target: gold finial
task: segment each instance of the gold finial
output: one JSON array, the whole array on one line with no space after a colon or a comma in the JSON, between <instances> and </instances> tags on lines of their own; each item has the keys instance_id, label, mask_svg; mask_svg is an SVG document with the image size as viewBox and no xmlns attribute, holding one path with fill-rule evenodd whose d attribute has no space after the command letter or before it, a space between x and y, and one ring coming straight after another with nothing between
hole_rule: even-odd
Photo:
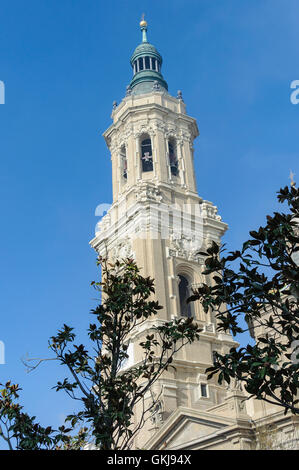
<instances>
[{"instance_id":1,"label":"gold finial","mask_svg":"<svg viewBox=\"0 0 299 470\"><path fill-rule=\"evenodd\" d=\"M292 187L296 185L295 181L294 180L295 173L292 172L292 170L290 170L290 175L289 177L291 181L290 185L292 186Z\"/></svg>"},{"instance_id":2,"label":"gold finial","mask_svg":"<svg viewBox=\"0 0 299 470\"><path fill-rule=\"evenodd\" d=\"M140 23L140 27L147 27L147 23L144 18L145 16L145 15L143 12Z\"/></svg>"}]
</instances>

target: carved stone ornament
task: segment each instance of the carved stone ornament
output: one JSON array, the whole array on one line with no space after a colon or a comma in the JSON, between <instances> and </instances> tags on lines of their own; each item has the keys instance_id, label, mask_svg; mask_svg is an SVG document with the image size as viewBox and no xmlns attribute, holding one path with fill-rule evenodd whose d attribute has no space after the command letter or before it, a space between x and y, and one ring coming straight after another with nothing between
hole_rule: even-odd
<instances>
[{"instance_id":1,"label":"carved stone ornament","mask_svg":"<svg viewBox=\"0 0 299 470\"><path fill-rule=\"evenodd\" d=\"M158 400L154 405L152 409L152 412L150 416L150 419L153 425L158 426L160 426L163 422L163 404L161 400Z\"/></svg>"},{"instance_id":2,"label":"carved stone ornament","mask_svg":"<svg viewBox=\"0 0 299 470\"><path fill-rule=\"evenodd\" d=\"M233 378L230 383L231 384L227 384L226 389L227 391L231 392L238 391L242 391L242 385L241 381L235 378Z\"/></svg>"},{"instance_id":3,"label":"carved stone ornament","mask_svg":"<svg viewBox=\"0 0 299 470\"><path fill-rule=\"evenodd\" d=\"M177 99L183 101L182 91L180 90L178 90L177 93Z\"/></svg>"},{"instance_id":4,"label":"carved stone ornament","mask_svg":"<svg viewBox=\"0 0 299 470\"><path fill-rule=\"evenodd\" d=\"M201 207L201 211L203 219L204 218L208 218L216 220L221 221L221 216L217 214L217 207L212 204L211 202L207 201L203 201L200 207Z\"/></svg>"},{"instance_id":5,"label":"carved stone ornament","mask_svg":"<svg viewBox=\"0 0 299 470\"><path fill-rule=\"evenodd\" d=\"M202 240L198 238L195 234L188 234L190 235L174 233L170 237L170 243L169 252L170 256L174 256L197 262L200 264L204 264L204 259L197 255L197 252L201 249L202 245Z\"/></svg>"},{"instance_id":6,"label":"carved stone ornament","mask_svg":"<svg viewBox=\"0 0 299 470\"><path fill-rule=\"evenodd\" d=\"M154 131L153 127L146 122L144 122L136 128L135 127L134 136L136 138L138 138L144 134L149 134L151 138L152 137L155 135L155 131Z\"/></svg>"},{"instance_id":7,"label":"carved stone ornament","mask_svg":"<svg viewBox=\"0 0 299 470\"><path fill-rule=\"evenodd\" d=\"M120 152L122 146L127 144L128 139L132 133L132 126L131 124L127 124L126 126L121 129L116 130L110 140L108 144L111 154L113 154L116 152Z\"/></svg>"},{"instance_id":8,"label":"carved stone ornament","mask_svg":"<svg viewBox=\"0 0 299 470\"><path fill-rule=\"evenodd\" d=\"M162 195L160 191L156 186L152 186L146 183L142 182L137 185L136 198L137 202L153 202L160 203L163 199Z\"/></svg>"},{"instance_id":9,"label":"carved stone ornament","mask_svg":"<svg viewBox=\"0 0 299 470\"><path fill-rule=\"evenodd\" d=\"M157 131L162 131L166 140L172 137L174 139L175 139L177 145L182 145L183 141L187 139L188 143L191 138L191 135L186 133L178 128L175 124L175 123L168 124L168 125L163 122L156 120L158 121L153 121L154 127Z\"/></svg>"},{"instance_id":10,"label":"carved stone ornament","mask_svg":"<svg viewBox=\"0 0 299 470\"><path fill-rule=\"evenodd\" d=\"M240 412L243 412L245 409L245 399L244 401L238 402L238 407Z\"/></svg>"},{"instance_id":11,"label":"carved stone ornament","mask_svg":"<svg viewBox=\"0 0 299 470\"><path fill-rule=\"evenodd\" d=\"M131 240L129 239L125 239L118 241L118 242L110 251L109 256L109 260L114 263L118 260L123 260L128 258L133 259L135 259L135 253L133 252Z\"/></svg>"},{"instance_id":12,"label":"carved stone ornament","mask_svg":"<svg viewBox=\"0 0 299 470\"><path fill-rule=\"evenodd\" d=\"M170 128L165 129L164 134L166 139L172 137L177 141L180 137L180 136L177 131L177 129L172 127L173 128L168 127Z\"/></svg>"},{"instance_id":13,"label":"carved stone ornament","mask_svg":"<svg viewBox=\"0 0 299 470\"><path fill-rule=\"evenodd\" d=\"M162 121L158 120L154 120L153 122L155 131L156 130L159 130L163 132L165 132L165 131L167 128L166 124Z\"/></svg>"},{"instance_id":14,"label":"carved stone ornament","mask_svg":"<svg viewBox=\"0 0 299 470\"><path fill-rule=\"evenodd\" d=\"M210 323L211 324L207 324L204 326L204 330L207 332L213 333L215 332L215 328L214 324Z\"/></svg>"},{"instance_id":15,"label":"carved stone ornament","mask_svg":"<svg viewBox=\"0 0 299 470\"><path fill-rule=\"evenodd\" d=\"M102 218L101 225L101 229L102 231L106 231L109 228L111 224L111 216L109 213L107 214Z\"/></svg>"}]
</instances>

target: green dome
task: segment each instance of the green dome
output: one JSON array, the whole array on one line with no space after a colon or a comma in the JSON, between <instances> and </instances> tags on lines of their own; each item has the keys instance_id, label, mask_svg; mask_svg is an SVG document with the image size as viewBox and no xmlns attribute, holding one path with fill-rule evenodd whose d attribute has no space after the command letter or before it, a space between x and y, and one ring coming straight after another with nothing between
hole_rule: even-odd
<instances>
[{"instance_id":1,"label":"green dome","mask_svg":"<svg viewBox=\"0 0 299 470\"><path fill-rule=\"evenodd\" d=\"M130 61L132 66L135 59L141 55L145 55L148 54L157 57L160 61L161 64L162 62L162 58L155 47L151 44L147 42L146 43L142 43L136 47L135 51L134 52L131 57Z\"/></svg>"},{"instance_id":2,"label":"green dome","mask_svg":"<svg viewBox=\"0 0 299 470\"><path fill-rule=\"evenodd\" d=\"M147 93L154 90L159 90L163 91L168 90L168 86L161 73L162 57L154 46L147 41L147 23L143 20L140 24L142 33L142 43L137 46L130 60L134 75L128 87L129 94L138 94Z\"/></svg>"}]
</instances>

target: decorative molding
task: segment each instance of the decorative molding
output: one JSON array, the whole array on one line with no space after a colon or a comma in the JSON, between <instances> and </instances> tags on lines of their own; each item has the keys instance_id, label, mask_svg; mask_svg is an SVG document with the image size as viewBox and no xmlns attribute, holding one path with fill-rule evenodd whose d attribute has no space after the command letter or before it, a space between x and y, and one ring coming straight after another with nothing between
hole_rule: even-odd
<instances>
[{"instance_id":1,"label":"decorative molding","mask_svg":"<svg viewBox=\"0 0 299 470\"><path fill-rule=\"evenodd\" d=\"M122 240L118 240L117 244L110 248L108 257L110 261L115 263L117 260L130 258L131 259L135 259L136 256L134 252L132 247L132 243L130 239L126 239Z\"/></svg>"},{"instance_id":2,"label":"decorative molding","mask_svg":"<svg viewBox=\"0 0 299 470\"><path fill-rule=\"evenodd\" d=\"M155 186L153 186L141 180L137 183L136 194L136 198L137 202L154 202L158 203L162 202L163 197L161 191Z\"/></svg>"},{"instance_id":3,"label":"decorative molding","mask_svg":"<svg viewBox=\"0 0 299 470\"><path fill-rule=\"evenodd\" d=\"M204 327L203 332L206 333L215 333L215 325L212 323L207 323L209 324L205 324Z\"/></svg>"},{"instance_id":4,"label":"decorative molding","mask_svg":"<svg viewBox=\"0 0 299 470\"><path fill-rule=\"evenodd\" d=\"M121 129L117 129L113 134L109 140L109 144L108 144L111 154L116 153L114 152L119 152L122 146L127 146L127 143L128 139L132 134L133 133L132 124L128 123L130 124L125 125L121 131Z\"/></svg>"},{"instance_id":5,"label":"decorative molding","mask_svg":"<svg viewBox=\"0 0 299 470\"><path fill-rule=\"evenodd\" d=\"M204 264L204 259L200 257L197 253L202 247L202 239L198 239L194 234L186 234L172 233L170 236L170 245L168 251L169 256L183 258L188 260L195 261L202 265Z\"/></svg>"},{"instance_id":6,"label":"decorative molding","mask_svg":"<svg viewBox=\"0 0 299 470\"><path fill-rule=\"evenodd\" d=\"M110 226L111 224L111 217L110 213L107 213L102 219L99 224L100 230L101 231L105 232Z\"/></svg>"},{"instance_id":7,"label":"decorative molding","mask_svg":"<svg viewBox=\"0 0 299 470\"><path fill-rule=\"evenodd\" d=\"M162 400L158 400L155 403L153 399L153 404L152 411L150 417L150 419L153 425L157 426L157 427L162 425L164 420L163 421L163 416L164 408Z\"/></svg>"},{"instance_id":8,"label":"decorative molding","mask_svg":"<svg viewBox=\"0 0 299 470\"><path fill-rule=\"evenodd\" d=\"M204 200L201 205L201 209L202 217L204 218L208 218L216 220L221 221L222 219L220 215L218 215L218 211L217 206L213 205L211 202Z\"/></svg>"},{"instance_id":9,"label":"decorative molding","mask_svg":"<svg viewBox=\"0 0 299 470\"><path fill-rule=\"evenodd\" d=\"M134 129L134 133L133 134L135 139L137 139L143 135L144 134L149 134L149 135L151 138L155 136L156 134L155 130L149 123L145 121L146 122L141 123L139 126Z\"/></svg>"}]
</instances>

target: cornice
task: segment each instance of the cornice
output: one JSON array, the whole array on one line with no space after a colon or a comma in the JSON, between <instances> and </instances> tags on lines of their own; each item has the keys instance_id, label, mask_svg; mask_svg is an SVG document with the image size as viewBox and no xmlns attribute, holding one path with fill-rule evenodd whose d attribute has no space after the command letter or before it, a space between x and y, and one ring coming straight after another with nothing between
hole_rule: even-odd
<instances>
[{"instance_id":1,"label":"cornice","mask_svg":"<svg viewBox=\"0 0 299 470\"><path fill-rule=\"evenodd\" d=\"M114 114L115 120L103 134L103 136L109 148L109 145L107 139L111 138L112 134L118 131L120 126L124 124L131 115L135 116L143 112L159 111L162 115L167 116L172 116L172 119L178 122L180 121L185 122L189 125L191 125L193 139L199 135L199 132L195 118L191 117L186 114L181 113L170 109L157 103L151 102L153 103L144 103L139 105L127 107L123 112L118 115ZM149 121L156 119L158 119L154 117L149 117ZM164 122L164 119L162 117L161 121Z\"/></svg>"}]
</instances>

